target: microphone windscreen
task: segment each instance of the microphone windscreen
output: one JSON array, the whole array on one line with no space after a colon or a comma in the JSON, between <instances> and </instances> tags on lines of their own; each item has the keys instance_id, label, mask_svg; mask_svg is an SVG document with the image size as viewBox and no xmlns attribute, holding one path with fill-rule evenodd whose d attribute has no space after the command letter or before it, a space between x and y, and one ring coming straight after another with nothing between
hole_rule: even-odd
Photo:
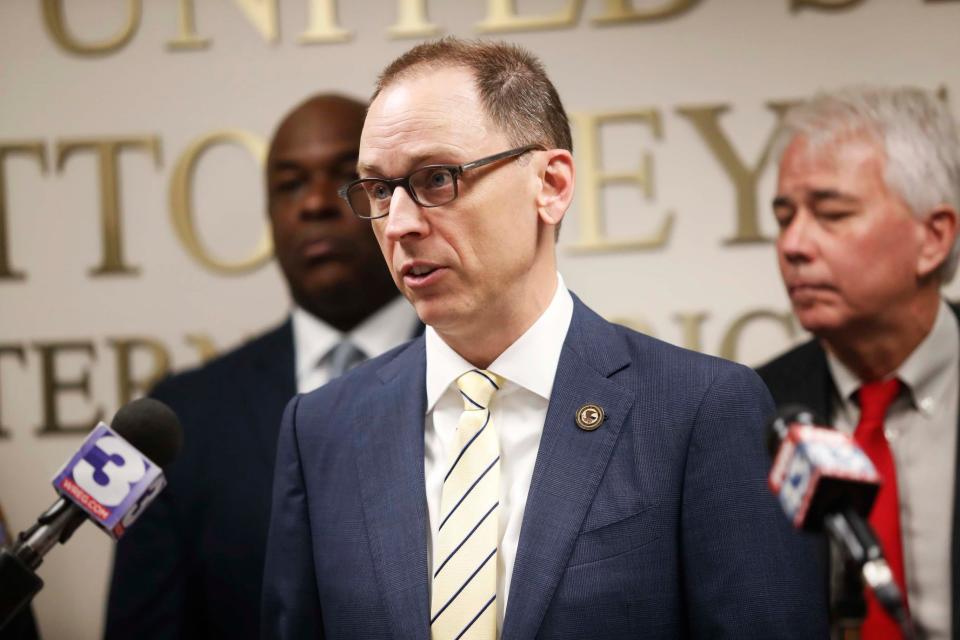
<instances>
[{"instance_id":1,"label":"microphone windscreen","mask_svg":"<svg viewBox=\"0 0 960 640\"><path fill-rule=\"evenodd\" d=\"M152 398L140 398L125 405L115 414L111 426L117 433L143 454L160 467L166 467L177 455L182 445L183 437L182 428L176 413L165 404Z\"/></svg>"}]
</instances>

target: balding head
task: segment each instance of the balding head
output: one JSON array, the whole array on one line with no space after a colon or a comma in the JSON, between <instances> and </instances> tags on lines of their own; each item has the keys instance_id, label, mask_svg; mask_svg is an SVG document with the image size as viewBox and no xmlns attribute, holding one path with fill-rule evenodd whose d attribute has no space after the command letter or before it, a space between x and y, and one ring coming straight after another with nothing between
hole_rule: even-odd
<instances>
[{"instance_id":1,"label":"balding head","mask_svg":"<svg viewBox=\"0 0 960 640\"><path fill-rule=\"evenodd\" d=\"M303 139L323 140L343 137L359 139L366 111L366 104L358 100L337 94L317 94L307 99L288 112L275 130L271 140L268 156L268 170L278 150L282 151Z\"/></svg>"}]
</instances>

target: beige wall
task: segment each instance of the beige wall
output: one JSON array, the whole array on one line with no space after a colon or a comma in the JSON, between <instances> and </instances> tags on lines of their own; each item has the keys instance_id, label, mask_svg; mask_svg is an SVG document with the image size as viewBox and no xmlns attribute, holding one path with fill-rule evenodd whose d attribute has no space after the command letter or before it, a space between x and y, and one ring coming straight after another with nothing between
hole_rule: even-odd
<instances>
[{"instance_id":1,"label":"beige wall","mask_svg":"<svg viewBox=\"0 0 960 640\"><path fill-rule=\"evenodd\" d=\"M561 236L561 269L570 287L605 316L642 326L663 339L755 365L801 337L790 322L771 247L773 170L760 161L775 123L775 105L823 88L855 82L907 83L959 93L960 3L956 0L588 0L332 1L321 0L104 0L78 2L6 0L0 4L0 150L0 222L0 494L13 528L22 530L54 499L49 480L76 447L97 410L107 416L168 358L175 369L195 365L205 348L223 349L283 317L288 298L274 266L263 261L227 272L211 264L251 262L264 235L263 195L256 152L280 114L309 93L327 89L367 96L379 68L418 39L396 36L433 23L437 32L472 37L485 30L525 45L543 58L573 118L579 194ZM47 638L94 638L99 635L112 544L89 524L68 545L50 553L40 572L48 584L34 604ZM193 184L191 217L173 221L178 180L179 173ZM193 145L222 131L245 132L245 141L214 145L196 157ZM110 204L108 142L128 141L116 159L116 201ZM59 412L49 434L38 433L50 403ZM635 177L604 187L604 173ZM675 15L656 20L642 16L669 11Z\"/></svg>"}]
</instances>

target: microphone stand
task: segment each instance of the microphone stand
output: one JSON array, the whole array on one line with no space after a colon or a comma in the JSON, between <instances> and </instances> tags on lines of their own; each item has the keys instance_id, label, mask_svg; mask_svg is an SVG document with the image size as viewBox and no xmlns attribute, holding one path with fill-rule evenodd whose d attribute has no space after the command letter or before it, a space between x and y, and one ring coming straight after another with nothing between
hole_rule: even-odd
<instances>
[{"instance_id":1,"label":"microphone stand","mask_svg":"<svg viewBox=\"0 0 960 640\"><path fill-rule=\"evenodd\" d=\"M29 566L8 549L4 548L0 550L0 631L26 606L43 586L43 582Z\"/></svg>"},{"instance_id":2,"label":"microphone stand","mask_svg":"<svg viewBox=\"0 0 960 640\"><path fill-rule=\"evenodd\" d=\"M35 574L35 569L41 565L43 556L56 544L65 542L85 519L85 514L74 506L67 499L61 498L36 520L38 521L29 529L18 535L17 541L11 549L4 548L0 549L0 631L4 628L33 598L44 586L43 580Z\"/></svg>"},{"instance_id":3,"label":"microphone stand","mask_svg":"<svg viewBox=\"0 0 960 640\"><path fill-rule=\"evenodd\" d=\"M845 575L840 578L849 590L851 582L858 582L849 574L859 575L864 585L872 591L878 601L897 623L905 640L914 640L916 636L904 602L903 596L883 555L882 550L870 526L850 507L839 513L830 513L824 519L824 526L830 537L832 544L838 547L846 559L842 566ZM841 616L835 628L842 634L840 638L859 638L859 629L863 621L863 614L843 620L844 611L839 611ZM850 604L851 594L845 589L841 601ZM862 601L862 596L859 602L851 601L857 608ZM855 634L847 636L854 630Z\"/></svg>"},{"instance_id":4,"label":"microphone stand","mask_svg":"<svg viewBox=\"0 0 960 640\"><path fill-rule=\"evenodd\" d=\"M844 557L836 544L831 541L829 545L830 553L829 565L830 569L830 606L831 636L832 640L859 640L862 625L866 615L866 604L860 569L856 564Z\"/></svg>"}]
</instances>

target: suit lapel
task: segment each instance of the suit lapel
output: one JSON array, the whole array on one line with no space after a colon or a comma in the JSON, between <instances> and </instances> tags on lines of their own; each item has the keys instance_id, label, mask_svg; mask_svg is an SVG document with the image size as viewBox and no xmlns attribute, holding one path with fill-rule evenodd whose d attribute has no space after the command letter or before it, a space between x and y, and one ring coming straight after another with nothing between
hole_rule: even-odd
<instances>
[{"instance_id":1,"label":"suit lapel","mask_svg":"<svg viewBox=\"0 0 960 640\"><path fill-rule=\"evenodd\" d=\"M276 445L280 422L286 405L297 393L295 354L292 325L289 319L256 342L256 349L242 369L238 369L238 383L243 391L242 396L246 398L248 414L254 427L257 450L262 461L273 468L276 452ZM423 334L424 325L418 322L410 338L415 338Z\"/></svg>"},{"instance_id":2,"label":"suit lapel","mask_svg":"<svg viewBox=\"0 0 960 640\"><path fill-rule=\"evenodd\" d=\"M609 379L611 375L629 365L622 340L612 327L575 298L574 315L562 350L526 505L502 634L503 640L535 637L567 562L616 442L625 418L635 400L632 394ZM577 427L575 419L578 410L587 403L602 407L607 417L598 429L588 432Z\"/></svg>"},{"instance_id":3,"label":"suit lapel","mask_svg":"<svg viewBox=\"0 0 960 640\"><path fill-rule=\"evenodd\" d=\"M816 350L811 355L813 366L808 370L812 372L809 378L808 383L809 387L803 391L809 395L809 406L824 420L829 422L831 418L834 393L834 385L827 361L826 355L822 347L816 342Z\"/></svg>"},{"instance_id":4,"label":"suit lapel","mask_svg":"<svg viewBox=\"0 0 960 640\"><path fill-rule=\"evenodd\" d=\"M427 577L427 515L424 472L425 360L424 339L416 340L378 372L380 380L371 380L371 384L379 385L375 400L363 404L355 424L359 486L370 546L382 594L397 638L428 638L429 603Z\"/></svg>"},{"instance_id":5,"label":"suit lapel","mask_svg":"<svg viewBox=\"0 0 960 640\"><path fill-rule=\"evenodd\" d=\"M271 470L274 465L279 428L284 408L296 391L293 337L291 324L289 320L277 329L267 334L258 342L256 351L249 360L248 366L238 370L238 383L243 391L242 395L246 400L248 415L254 428L255 443L261 459Z\"/></svg>"}]
</instances>

